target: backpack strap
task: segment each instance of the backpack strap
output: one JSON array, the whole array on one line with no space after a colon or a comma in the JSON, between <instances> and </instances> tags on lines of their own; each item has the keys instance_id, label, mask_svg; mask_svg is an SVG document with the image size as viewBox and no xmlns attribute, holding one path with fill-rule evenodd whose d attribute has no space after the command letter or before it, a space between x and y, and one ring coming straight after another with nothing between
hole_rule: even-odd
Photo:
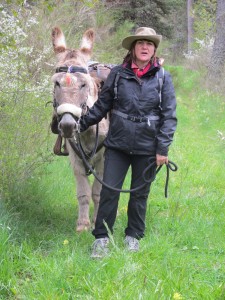
<instances>
[{"instance_id":1,"label":"backpack strap","mask_svg":"<svg viewBox=\"0 0 225 300\"><path fill-rule=\"evenodd\" d=\"M119 79L120 75L120 72L117 72L114 83L114 100L118 100L118 86L117 88Z\"/></svg>"},{"instance_id":2,"label":"backpack strap","mask_svg":"<svg viewBox=\"0 0 225 300\"><path fill-rule=\"evenodd\" d=\"M164 68L162 67L158 70L160 71L157 71L156 75L158 80L159 88L159 97L160 101L159 105L160 109L162 109L161 105L162 99L162 87L164 82L165 72ZM114 83L114 100L118 100L118 83L120 76L120 72L117 72Z\"/></svg>"},{"instance_id":3,"label":"backpack strap","mask_svg":"<svg viewBox=\"0 0 225 300\"><path fill-rule=\"evenodd\" d=\"M164 82L165 72L164 68L162 66L159 71L156 74L158 80L159 88L159 101L160 99L159 105L160 109L162 109L161 105L162 101L162 87Z\"/></svg>"}]
</instances>

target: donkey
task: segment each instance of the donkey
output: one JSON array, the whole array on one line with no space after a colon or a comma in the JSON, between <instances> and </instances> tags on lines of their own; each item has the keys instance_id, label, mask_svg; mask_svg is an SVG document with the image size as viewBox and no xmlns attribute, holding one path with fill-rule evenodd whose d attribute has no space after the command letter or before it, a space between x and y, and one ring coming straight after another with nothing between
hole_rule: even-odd
<instances>
[{"instance_id":1,"label":"donkey","mask_svg":"<svg viewBox=\"0 0 225 300\"><path fill-rule=\"evenodd\" d=\"M93 106L98 97L100 79L89 73L88 63L91 58L94 40L94 33L93 29L87 30L83 35L79 49L68 49L66 46L65 37L62 31L59 27L52 28L52 42L54 51L57 59L56 68L56 72L52 78L54 85L54 99L53 103L54 109L51 126L53 132L59 134L58 139L60 143L60 150L55 149L55 153L64 154L68 151L70 161L75 177L79 210L76 231L79 232L89 229L91 225L89 214L89 206L91 197L94 203L94 211L93 222L95 222L99 203L101 185L95 178L93 184L90 184L87 173L87 170L77 150L77 139L78 121L81 115L86 113L89 107ZM99 151L91 158L89 162L95 169L96 174L101 178L103 177L104 151L104 147L101 147L108 131L108 119L103 119L99 124ZM79 135L82 146L85 153L90 153L94 147L96 136L96 126L91 126L89 129ZM65 141L64 148L64 152L61 152L61 145L62 137Z\"/></svg>"}]
</instances>

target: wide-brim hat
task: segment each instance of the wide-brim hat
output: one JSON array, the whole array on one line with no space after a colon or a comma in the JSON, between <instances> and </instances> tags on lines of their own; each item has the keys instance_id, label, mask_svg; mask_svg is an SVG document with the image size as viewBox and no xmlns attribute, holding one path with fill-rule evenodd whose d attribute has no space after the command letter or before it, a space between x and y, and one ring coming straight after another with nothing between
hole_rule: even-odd
<instances>
[{"instance_id":1,"label":"wide-brim hat","mask_svg":"<svg viewBox=\"0 0 225 300\"><path fill-rule=\"evenodd\" d=\"M151 41L155 44L156 48L158 48L159 44L162 39L162 37L161 35L157 35L154 29L146 27L140 27L136 30L135 34L127 37L122 41L122 47L128 50L130 50L132 43L137 40L147 40Z\"/></svg>"}]
</instances>

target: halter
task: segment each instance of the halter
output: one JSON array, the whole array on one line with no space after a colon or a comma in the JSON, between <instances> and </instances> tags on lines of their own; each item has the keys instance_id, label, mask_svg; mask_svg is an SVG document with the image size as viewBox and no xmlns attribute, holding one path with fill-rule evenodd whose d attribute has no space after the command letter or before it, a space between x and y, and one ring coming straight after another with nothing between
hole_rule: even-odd
<instances>
[{"instance_id":1,"label":"halter","mask_svg":"<svg viewBox=\"0 0 225 300\"><path fill-rule=\"evenodd\" d=\"M96 126L96 135L94 148L88 153L85 153L82 146L80 138L80 136L78 133L78 142L74 136L74 139L68 139L69 142L71 146L74 151L83 162L86 171L86 175L91 175L90 168L84 163L83 158L83 157L80 152L80 149L82 149L82 153L85 157L86 160L91 160L96 153L101 150L103 146L103 142L99 144L98 134L99 128L98 123ZM81 73L88 74L88 72L86 68L75 66L64 66L56 68L56 73ZM54 148L54 153L57 155L68 155L66 151L61 152L62 142L62 138L60 134L59 135L56 144ZM89 107L85 104L87 103L83 103L81 106L82 112L81 116L82 115L84 114L88 111ZM57 114L57 118L58 122L60 121L62 117L65 113L70 113L74 118L75 114L66 111L59 115ZM80 118L79 116L78 121L76 119L76 130L79 134L80 132L80 126L79 124ZM55 98L54 97L53 106L57 113L57 103ZM92 165L91 168L93 168Z\"/></svg>"},{"instance_id":2,"label":"halter","mask_svg":"<svg viewBox=\"0 0 225 300\"><path fill-rule=\"evenodd\" d=\"M61 66L56 68L55 72L58 73L79 73L88 74L88 73L87 69L82 67L76 66L70 65L72 66ZM82 112L82 114L85 114L87 111L88 107L86 105L82 104L81 106ZM57 111L57 103L55 98L54 97L53 106L56 111ZM61 114L59 119L61 119L61 118L63 114ZM57 84L58 83L54 84L57 85Z\"/></svg>"}]
</instances>

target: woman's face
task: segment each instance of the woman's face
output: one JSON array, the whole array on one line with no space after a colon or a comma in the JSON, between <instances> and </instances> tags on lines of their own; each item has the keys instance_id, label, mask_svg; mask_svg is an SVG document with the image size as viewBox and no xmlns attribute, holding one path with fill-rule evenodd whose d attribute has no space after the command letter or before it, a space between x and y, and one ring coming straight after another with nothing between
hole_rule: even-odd
<instances>
[{"instance_id":1,"label":"woman's face","mask_svg":"<svg viewBox=\"0 0 225 300\"><path fill-rule=\"evenodd\" d=\"M134 49L135 59L136 57L136 61L137 65L139 63L143 64L149 62L152 56L154 55L155 51L155 46L153 42L146 40L138 40L135 45Z\"/></svg>"}]
</instances>

